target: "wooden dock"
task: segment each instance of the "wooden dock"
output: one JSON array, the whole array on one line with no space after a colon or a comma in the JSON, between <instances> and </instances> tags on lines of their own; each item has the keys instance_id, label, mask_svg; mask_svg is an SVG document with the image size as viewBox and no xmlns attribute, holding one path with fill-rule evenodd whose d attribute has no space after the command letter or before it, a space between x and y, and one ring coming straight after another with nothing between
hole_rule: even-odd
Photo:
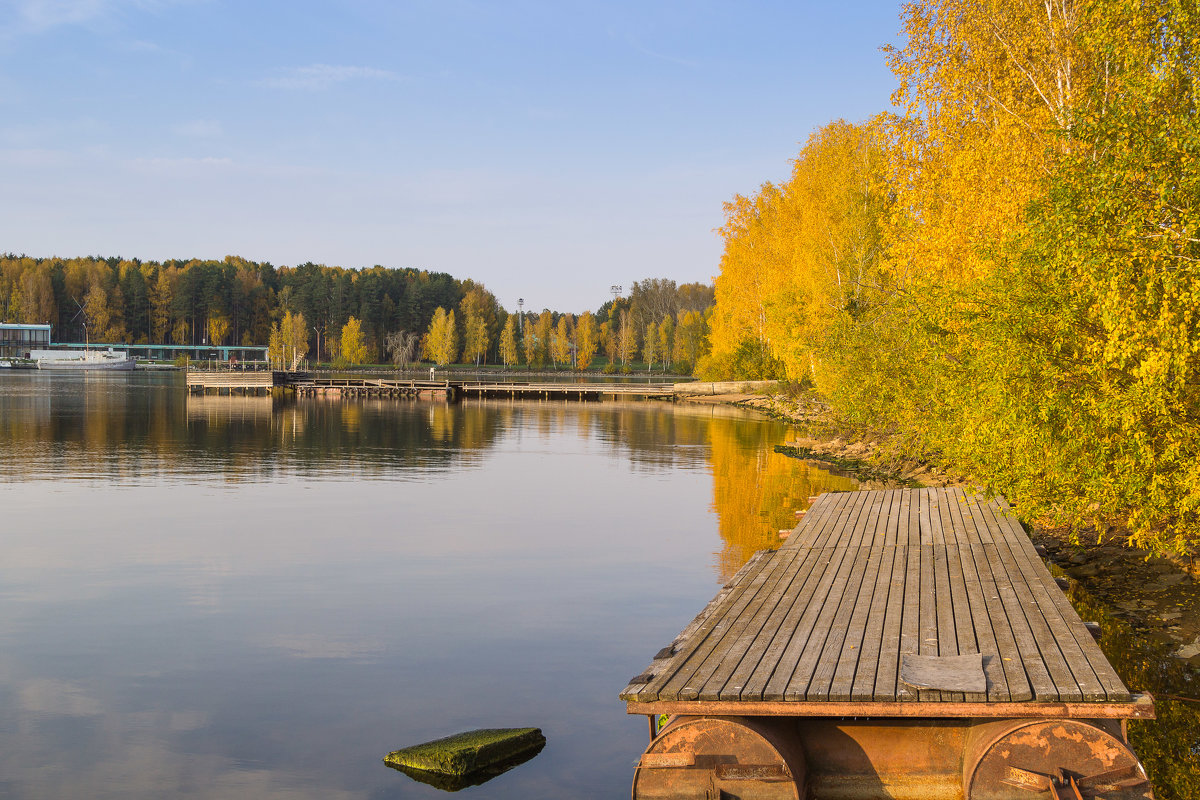
<instances>
[{"instance_id":1,"label":"wooden dock","mask_svg":"<svg viewBox=\"0 0 1200 800\"><path fill-rule=\"evenodd\" d=\"M587 400L612 399L674 399L676 395L672 385L635 384L627 383L511 383L505 382L477 383L463 383L458 387L464 397L560 399Z\"/></svg>"},{"instance_id":2,"label":"wooden dock","mask_svg":"<svg viewBox=\"0 0 1200 800\"><path fill-rule=\"evenodd\" d=\"M409 380L382 378L354 378L306 376L288 383L283 387L292 390L299 396L316 397L344 397L449 399L458 399L458 386L447 381Z\"/></svg>"},{"instance_id":3,"label":"wooden dock","mask_svg":"<svg viewBox=\"0 0 1200 800\"><path fill-rule=\"evenodd\" d=\"M694 623L621 693L632 713L740 713L797 715L838 713L829 704L844 704L856 714L878 716L975 716L1068 715L1085 710L1090 715L1141 717L1151 710L1146 700L1131 696L1059 588L1018 523L999 500L983 501L955 488L833 493L819 498L780 550L761 553L741 570ZM954 656L979 653L986 680L985 692L919 690L900 681L900 665L906 655Z\"/></svg>"},{"instance_id":4,"label":"wooden dock","mask_svg":"<svg viewBox=\"0 0 1200 800\"><path fill-rule=\"evenodd\" d=\"M237 393L246 394L268 393L275 387L285 382L287 373L276 371L232 370L210 371L189 370L185 371L188 392L203 393L210 391L229 394Z\"/></svg>"},{"instance_id":5,"label":"wooden dock","mask_svg":"<svg viewBox=\"0 0 1200 800\"><path fill-rule=\"evenodd\" d=\"M697 771L705 741L764 738L775 743L779 771L807 771L809 796L974 797L1030 797L1012 781L1072 798L1067 783L1091 797L1150 798L1146 777L1124 738L1124 720L1154 717L1152 697L1131 693L1108 662L1002 499L987 499L955 489L902 489L826 494L817 499L780 549L756 554L681 633L620 693L629 713L651 717L652 742L635 776L635 798L685 786L711 791L724 780L720 768L702 780ZM655 720L663 713L676 720L660 735ZM1089 761L1103 746L1116 761ZM1121 783L1110 795L1088 787ZM808 768L795 765L800 751L808 752ZM867 784L888 786L883 794L868 793ZM1090 749L1070 750L1071 742L1087 742Z\"/></svg>"},{"instance_id":6,"label":"wooden dock","mask_svg":"<svg viewBox=\"0 0 1200 800\"><path fill-rule=\"evenodd\" d=\"M269 393L274 390L293 391L300 396L452 399L473 398L552 399L572 400L627 399L673 399L676 395L671 385L619 383L494 382L404 379L385 377L325 377L307 373L272 371L189 371L186 380L189 391L194 393L241 394Z\"/></svg>"}]
</instances>

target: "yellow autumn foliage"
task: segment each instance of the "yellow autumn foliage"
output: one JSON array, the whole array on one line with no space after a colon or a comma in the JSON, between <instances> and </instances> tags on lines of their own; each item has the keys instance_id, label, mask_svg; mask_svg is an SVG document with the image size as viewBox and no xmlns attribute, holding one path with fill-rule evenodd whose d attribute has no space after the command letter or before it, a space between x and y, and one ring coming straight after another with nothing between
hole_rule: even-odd
<instances>
[{"instance_id":1,"label":"yellow autumn foliage","mask_svg":"<svg viewBox=\"0 0 1200 800\"><path fill-rule=\"evenodd\" d=\"M892 99L903 114L856 125L836 121L815 132L798 155L789 181L726 204L725 244L712 319L712 355L700 364L705 377L782 377L811 380L847 425L887 437L893 448L943 463L1017 499L1024 514L1094 533L1116 523L1137 543L1157 552L1194 553L1200 544L1200 126L1200 12L1185 0L928 0L903 7L904 45L887 51L900 87Z\"/></svg>"},{"instance_id":2,"label":"yellow autumn foliage","mask_svg":"<svg viewBox=\"0 0 1200 800\"><path fill-rule=\"evenodd\" d=\"M716 284L716 300L710 337L712 353L702 367L709 372L725 372L720 377L772 377L747 372L746 358L755 354L754 347L768 348L771 358L782 366L783 378L822 380L816 346L830 323L842 314L853 313L880 287L881 217L887 199L882 178L886 157L883 147L886 122L883 118L860 126L838 121L817 130L794 161L791 179L781 187L766 183L755 198L738 197L726 206L726 224L721 230L726 243Z\"/></svg>"}]
</instances>

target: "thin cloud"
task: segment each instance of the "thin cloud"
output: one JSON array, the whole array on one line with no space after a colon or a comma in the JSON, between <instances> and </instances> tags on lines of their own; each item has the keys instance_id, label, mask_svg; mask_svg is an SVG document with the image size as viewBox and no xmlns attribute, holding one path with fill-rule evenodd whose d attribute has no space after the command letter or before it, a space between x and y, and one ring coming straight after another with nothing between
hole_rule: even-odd
<instances>
[{"instance_id":1,"label":"thin cloud","mask_svg":"<svg viewBox=\"0 0 1200 800\"><path fill-rule=\"evenodd\" d=\"M235 161L227 157L185 157L177 158L157 157L134 158L127 162L129 167L137 172L154 176L178 177L210 175L219 170L228 170L236 167Z\"/></svg>"},{"instance_id":2,"label":"thin cloud","mask_svg":"<svg viewBox=\"0 0 1200 800\"><path fill-rule=\"evenodd\" d=\"M167 52L163 47L156 43L142 40L135 40L125 43L122 47L129 52L164 53Z\"/></svg>"},{"instance_id":3,"label":"thin cloud","mask_svg":"<svg viewBox=\"0 0 1200 800\"><path fill-rule=\"evenodd\" d=\"M81 24L106 15L116 5L110 0L25 0L16 5L16 17L28 28L34 30L43 30L64 25Z\"/></svg>"},{"instance_id":4,"label":"thin cloud","mask_svg":"<svg viewBox=\"0 0 1200 800\"><path fill-rule=\"evenodd\" d=\"M223 135L223 128L220 122L212 120L205 120L201 119L182 122L172 126L172 130L176 135L194 138L215 138Z\"/></svg>"},{"instance_id":5,"label":"thin cloud","mask_svg":"<svg viewBox=\"0 0 1200 800\"><path fill-rule=\"evenodd\" d=\"M131 8L143 11L154 11L162 8L196 0L17 0L0 19L0 33L39 33L59 27L73 25L87 25L105 20L115 15L120 9Z\"/></svg>"},{"instance_id":6,"label":"thin cloud","mask_svg":"<svg viewBox=\"0 0 1200 800\"><path fill-rule=\"evenodd\" d=\"M626 42L631 48L640 53L655 59L697 70L700 66L699 62L659 52L651 49L643 45L631 36L625 36Z\"/></svg>"},{"instance_id":7,"label":"thin cloud","mask_svg":"<svg viewBox=\"0 0 1200 800\"><path fill-rule=\"evenodd\" d=\"M266 87L293 90L323 90L337 84L352 80L373 80L396 81L404 80L402 76L390 71L370 67L342 65L314 64L307 66L291 68L278 75L261 80L257 84Z\"/></svg>"},{"instance_id":8,"label":"thin cloud","mask_svg":"<svg viewBox=\"0 0 1200 800\"><path fill-rule=\"evenodd\" d=\"M62 151L37 148L26 148L24 149L0 149L0 165L15 168L49 168L65 166L69 163L70 159L69 155Z\"/></svg>"}]
</instances>

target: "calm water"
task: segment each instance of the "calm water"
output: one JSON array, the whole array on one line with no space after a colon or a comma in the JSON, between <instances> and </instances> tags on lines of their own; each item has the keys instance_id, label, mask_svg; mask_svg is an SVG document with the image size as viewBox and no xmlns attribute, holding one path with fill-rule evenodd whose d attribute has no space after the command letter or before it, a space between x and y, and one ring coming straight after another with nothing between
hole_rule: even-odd
<instances>
[{"instance_id":1,"label":"calm water","mask_svg":"<svg viewBox=\"0 0 1200 800\"><path fill-rule=\"evenodd\" d=\"M0 796L14 798L424 798L444 795L381 764L387 751L474 727L540 726L549 742L538 758L464 795L493 798L627 797L634 762L647 742L644 718L627 716L616 694L756 549L772 545L811 495L851 483L772 452L788 428L716 408L659 404L348 402L310 401L276 404L265 398L187 398L180 375L56 375L0 373Z\"/></svg>"}]
</instances>

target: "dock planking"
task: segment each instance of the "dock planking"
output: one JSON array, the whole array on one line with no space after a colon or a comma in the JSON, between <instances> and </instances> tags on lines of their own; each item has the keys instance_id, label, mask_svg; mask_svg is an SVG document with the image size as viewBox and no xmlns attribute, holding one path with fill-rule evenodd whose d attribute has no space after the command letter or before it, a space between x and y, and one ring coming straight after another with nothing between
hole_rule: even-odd
<instances>
[{"instance_id":1,"label":"dock planking","mask_svg":"<svg viewBox=\"0 0 1200 800\"><path fill-rule=\"evenodd\" d=\"M630 713L702 713L809 716L853 713L860 716L1080 716L1123 718L1153 716L1152 702L1129 693L1069 604L1003 500L975 495L953 488L848 492L820 496L779 550L759 553L697 618L622 694ZM899 676L904 655L954 656L982 654L986 692L909 687Z\"/></svg>"}]
</instances>

